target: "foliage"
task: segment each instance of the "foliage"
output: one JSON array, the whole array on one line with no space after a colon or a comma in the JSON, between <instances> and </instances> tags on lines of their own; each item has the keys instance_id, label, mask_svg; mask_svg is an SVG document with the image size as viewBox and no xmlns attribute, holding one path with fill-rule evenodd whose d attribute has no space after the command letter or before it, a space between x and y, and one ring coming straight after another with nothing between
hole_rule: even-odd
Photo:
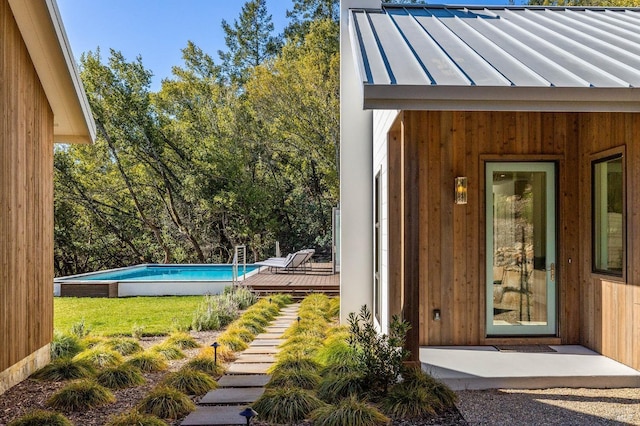
<instances>
[{"instance_id":1,"label":"foliage","mask_svg":"<svg viewBox=\"0 0 640 426\"><path fill-rule=\"evenodd\" d=\"M185 358L185 354L176 346L170 343L164 342L154 346L149 349L152 352L159 354L168 360L174 360L181 359Z\"/></svg>"},{"instance_id":2,"label":"foliage","mask_svg":"<svg viewBox=\"0 0 640 426\"><path fill-rule=\"evenodd\" d=\"M204 395L209 391L218 387L217 382L205 373L187 368L184 368L176 372L170 373L163 379L162 384L189 395Z\"/></svg>"},{"instance_id":3,"label":"foliage","mask_svg":"<svg viewBox=\"0 0 640 426\"><path fill-rule=\"evenodd\" d=\"M105 341L104 344L107 347L119 353L124 356L126 356L143 351L142 347L137 340L129 338L113 338Z\"/></svg>"},{"instance_id":4,"label":"foliage","mask_svg":"<svg viewBox=\"0 0 640 426\"><path fill-rule=\"evenodd\" d=\"M84 349L83 345L76 335L62 333L56 330L54 333L53 339L51 343L50 350L51 359L53 360L66 357L73 357Z\"/></svg>"},{"instance_id":5,"label":"foliage","mask_svg":"<svg viewBox=\"0 0 640 426\"><path fill-rule=\"evenodd\" d=\"M290 388L288 389L267 389L263 395L252 405L253 409L259 413L260 419L271 423L284 424L292 424L300 421L308 417L312 411L324 405L325 404L310 392L299 388Z\"/></svg>"},{"instance_id":6,"label":"foliage","mask_svg":"<svg viewBox=\"0 0 640 426\"><path fill-rule=\"evenodd\" d=\"M240 307L249 301L246 298L241 296L237 298L231 293L226 293L222 295L205 295L203 300L194 313L191 324L192 329L198 331L217 330L229 324L238 317Z\"/></svg>"},{"instance_id":7,"label":"foliage","mask_svg":"<svg viewBox=\"0 0 640 426\"><path fill-rule=\"evenodd\" d=\"M314 390L320 382L320 376L315 372L307 370L289 369L281 369L274 371L267 385L268 388L298 388L310 390Z\"/></svg>"},{"instance_id":8,"label":"foliage","mask_svg":"<svg viewBox=\"0 0 640 426\"><path fill-rule=\"evenodd\" d=\"M405 384L417 388L422 388L426 389L435 397L438 402L438 408L442 408L444 409L453 407L457 399L457 394L445 384L437 380L417 367L407 367L402 373Z\"/></svg>"},{"instance_id":9,"label":"foliage","mask_svg":"<svg viewBox=\"0 0 640 426\"><path fill-rule=\"evenodd\" d=\"M116 367L106 368L104 369L98 374L96 379L99 384L110 389L121 389L141 385L145 383L146 381L139 369L129 364L123 364Z\"/></svg>"},{"instance_id":10,"label":"foliage","mask_svg":"<svg viewBox=\"0 0 640 426\"><path fill-rule=\"evenodd\" d=\"M129 335L135 325L144 324L144 335L166 335L172 330L172 319L176 318L180 323L190 324L191 317L198 304L203 300L203 296L184 296L178 297L168 296L164 297L101 298L54 298L54 327L60 330L69 329L72 325L84 317L86 325L92 329L92 334L110 336L120 336ZM114 315L115 311L119 315Z\"/></svg>"},{"instance_id":11,"label":"foliage","mask_svg":"<svg viewBox=\"0 0 640 426\"><path fill-rule=\"evenodd\" d=\"M111 392L106 388L91 380L81 380L69 384L55 393L46 401L46 405L51 408L72 411L86 410L114 402L115 398Z\"/></svg>"},{"instance_id":12,"label":"foliage","mask_svg":"<svg viewBox=\"0 0 640 426\"><path fill-rule=\"evenodd\" d=\"M73 324L72 325L70 329L70 333L76 336L80 339L82 339L87 336L90 333L91 329L85 324L85 320L83 317L81 320Z\"/></svg>"},{"instance_id":13,"label":"foliage","mask_svg":"<svg viewBox=\"0 0 640 426\"><path fill-rule=\"evenodd\" d=\"M171 334L166 340L167 344L173 345L181 349L192 349L200 347L200 344L192 336L185 332L177 332Z\"/></svg>"},{"instance_id":14,"label":"foliage","mask_svg":"<svg viewBox=\"0 0 640 426\"><path fill-rule=\"evenodd\" d=\"M137 407L140 412L154 415L163 419L175 420L195 410L195 404L191 401L187 395L175 389L169 388L164 386L160 386L151 391L146 397L141 400Z\"/></svg>"},{"instance_id":15,"label":"foliage","mask_svg":"<svg viewBox=\"0 0 640 426\"><path fill-rule=\"evenodd\" d=\"M218 361L217 365L214 360L213 355L209 356L203 355L201 354L191 359L186 363L184 368L188 368L193 370L202 372L212 376L217 377L221 376L225 372L225 368Z\"/></svg>"},{"instance_id":16,"label":"foliage","mask_svg":"<svg viewBox=\"0 0 640 426\"><path fill-rule=\"evenodd\" d=\"M218 362L232 362L237 358L235 352L227 346L221 343L217 350L217 358ZM202 349L198 356L207 357L211 358L213 360L215 356L215 352L214 348L209 346Z\"/></svg>"},{"instance_id":17,"label":"foliage","mask_svg":"<svg viewBox=\"0 0 640 426\"><path fill-rule=\"evenodd\" d=\"M119 353L107 348L99 346L93 347L95 348L88 349L80 353L73 358L75 360L85 360L91 363L95 368L115 367L123 362L123 358Z\"/></svg>"},{"instance_id":18,"label":"foliage","mask_svg":"<svg viewBox=\"0 0 640 426\"><path fill-rule=\"evenodd\" d=\"M248 287L240 286L238 287L226 287L224 291L225 295L229 294L231 298L235 303L239 310L244 310L256 303L258 299L256 295Z\"/></svg>"},{"instance_id":19,"label":"foliage","mask_svg":"<svg viewBox=\"0 0 640 426\"><path fill-rule=\"evenodd\" d=\"M55 359L50 363L33 374L32 377L37 380L56 381L71 380L92 377L96 372L92 363L87 360L75 360L66 357Z\"/></svg>"},{"instance_id":20,"label":"foliage","mask_svg":"<svg viewBox=\"0 0 640 426\"><path fill-rule=\"evenodd\" d=\"M66 417L59 413L42 410L35 410L9 422L6 426L72 426L72 424Z\"/></svg>"},{"instance_id":21,"label":"foliage","mask_svg":"<svg viewBox=\"0 0 640 426\"><path fill-rule=\"evenodd\" d=\"M340 374L330 374L324 375L318 387L317 394L322 400L330 403L334 403L353 395L362 395L366 393L367 387L364 375L358 371L351 371Z\"/></svg>"},{"instance_id":22,"label":"foliage","mask_svg":"<svg viewBox=\"0 0 640 426\"><path fill-rule=\"evenodd\" d=\"M320 369L321 365L310 356L302 356L296 357L288 356L284 356L279 358L277 362L269 368L269 372L272 373L276 371L283 371L288 370L301 371L303 370L317 373Z\"/></svg>"},{"instance_id":23,"label":"foliage","mask_svg":"<svg viewBox=\"0 0 640 426\"><path fill-rule=\"evenodd\" d=\"M248 348L248 344L244 340L237 336L231 334L225 333L218 338L218 342L230 348L232 351L237 352L242 351Z\"/></svg>"},{"instance_id":24,"label":"foliage","mask_svg":"<svg viewBox=\"0 0 640 426\"><path fill-rule=\"evenodd\" d=\"M367 306L363 305L358 315L352 312L349 316L350 334L349 343L355 351L359 370L363 372L365 380L371 391L386 393L387 389L398 380L407 354L403 347L406 334L410 327L408 323L394 316L389 326L389 335L379 334L373 323L372 315Z\"/></svg>"},{"instance_id":25,"label":"foliage","mask_svg":"<svg viewBox=\"0 0 640 426\"><path fill-rule=\"evenodd\" d=\"M354 396L345 399L336 406L328 405L317 409L311 415L314 425L321 426L340 426L344 425L357 426L363 426L384 425L389 423L389 419L385 416L375 407L359 400Z\"/></svg>"},{"instance_id":26,"label":"foliage","mask_svg":"<svg viewBox=\"0 0 640 426\"><path fill-rule=\"evenodd\" d=\"M437 398L425 388L413 386L405 382L403 382L393 386L382 401L382 408L385 413L392 417L405 419L419 417L436 413L436 408L439 404Z\"/></svg>"},{"instance_id":27,"label":"foliage","mask_svg":"<svg viewBox=\"0 0 640 426\"><path fill-rule=\"evenodd\" d=\"M130 365L137 368L143 372L155 372L167 370L168 366L165 359L162 355L148 351L146 351L134 355L125 362L126 365Z\"/></svg>"},{"instance_id":28,"label":"foliage","mask_svg":"<svg viewBox=\"0 0 640 426\"><path fill-rule=\"evenodd\" d=\"M135 410L130 411L110 418L106 425L107 426L133 426L131 425L140 426L165 426L168 424L157 417L152 415L142 414Z\"/></svg>"}]
</instances>

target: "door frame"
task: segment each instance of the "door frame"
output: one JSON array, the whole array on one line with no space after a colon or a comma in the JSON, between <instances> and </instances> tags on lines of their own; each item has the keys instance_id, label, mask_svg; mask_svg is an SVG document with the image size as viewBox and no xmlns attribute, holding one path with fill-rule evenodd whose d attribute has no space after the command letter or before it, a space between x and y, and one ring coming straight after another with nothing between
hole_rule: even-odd
<instances>
[{"instance_id":1,"label":"door frame","mask_svg":"<svg viewBox=\"0 0 640 426\"><path fill-rule=\"evenodd\" d=\"M558 163L553 159L543 159L535 160L519 158L500 159L492 159L486 158L483 162L484 210L484 225L485 253L484 259L485 279L485 307L484 324L485 338L514 337L524 337L531 338L553 336L557 336L559 327L559 275L557 265L559 247L558 242L558 217L559 193L558 188L559 176ZM516 327L496 326L492 324L494 314L493 309L493 258L491 254L493 250L493 210L488 208L493 205L493 193L490 183L490 173L501 168L505 168L509 171L539 171L551 174L552 178L546 180L547 202L546 210L547 214L546 230L547 234L546 250L547 256L545 268L547 280L547 316L548 320L546 326L529 326L525 325ZM550 263L556 264L554 281L550 281Z\"/></svg>"}]
</instances>

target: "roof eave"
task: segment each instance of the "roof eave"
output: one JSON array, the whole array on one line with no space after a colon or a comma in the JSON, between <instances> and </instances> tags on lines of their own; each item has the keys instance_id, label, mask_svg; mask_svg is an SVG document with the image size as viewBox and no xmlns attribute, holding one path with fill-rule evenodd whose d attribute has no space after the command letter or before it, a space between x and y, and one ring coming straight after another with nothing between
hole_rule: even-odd
<instances>
[{"instance_id":1,"label":"roof eave","mask_svg":"<svg viewBox=\"0 0 640 426\"><path fill-rule=\"evenodd\" d=\"M582 87L570 88L548 87L488 87L472 86L464 87L454 86L372 85L364 84L364 109L438 110L449 111L534 111L557 112L640 112L640 88L604 88Z\"/></svg>"},{"instance_id":2,"label":"roof eave","mask_svg":"<svg viewBox=\"0 0 640 426\"><path fill-rule=\"evenodd\" d=\"M90 108L71 50L55 0L8 0L13 14L51 107L54 115L54 142L69 143L92 143L96 137L96 128Z\"/></svg>"}]
</instances>

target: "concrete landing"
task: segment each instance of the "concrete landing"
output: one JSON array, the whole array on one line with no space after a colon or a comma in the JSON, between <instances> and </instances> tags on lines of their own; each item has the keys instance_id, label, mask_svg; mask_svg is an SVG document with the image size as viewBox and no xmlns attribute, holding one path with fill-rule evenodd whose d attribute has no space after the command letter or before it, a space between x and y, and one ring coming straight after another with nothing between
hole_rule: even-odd
<instances>
[{"instance_id":1,"label":"concrete landing","mask_svg":"<svg viewBox=\"0 0 640 426\"><path fill-rule=\"evenodd\" d=\"M265 391L265 387L254 387L252 388L227 388L217 389L209 392L201 398L202 399L197 403L203 405L236 405L247 404L255 402Z\"/></svg>"},{"instance_id":2,"label":"concrete landing","mask_svg":"<svg viewBox=\"0 0 640 426\"><path fill-rule=\"evenodd\" d=\"M239 415L242 410L244 410L245 406L198 406L197 410L189 414L181 424L183 426L201 426L224 425L246 425L246 418Z\"/></svg>"},{"instance_id":3,"label":"concrete landing","mask_svg":"<svg viewBox=\"0 0 640 426\"><path fill-rule=\"evenodd\" d=\"M264 387L269 381L271 377L270 375L261 374L251 375L225 375L219 378L217 382L220 388L241 388Z\"/></svg>"},{"instance_id":4,"label":"concrete landing","mask_svg":"<svg viewBox=\"0 0 640 426\"><path fill-rule=\"evenodd\" d=\"M523 389L533 389L557 387L613 388L632 387L640 387L640 372L610 359L586 348L576 345L549 346L557 352L530 353L516 352L502 352L491 346L425 347L420 348L420 357L422 369L445 383L455 390L471 390L504 388Z\"/></svg>"}]
</instances>

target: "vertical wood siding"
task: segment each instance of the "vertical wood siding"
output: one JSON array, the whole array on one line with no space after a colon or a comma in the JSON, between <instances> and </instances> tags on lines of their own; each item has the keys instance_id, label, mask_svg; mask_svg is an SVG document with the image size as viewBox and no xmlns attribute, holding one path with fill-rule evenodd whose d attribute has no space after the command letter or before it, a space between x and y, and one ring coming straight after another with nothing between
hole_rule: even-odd
<instances>
[{"instance_id":1,"label":"vertical wood siding","mask_svg":"<svg viewBox=\"0 0 640 426\"><path fill-rule=\"evenodd\" d=\"M404 229L404 239L390 239L390 253L403 253L404 267L402 273L389 274L390 287L419 291L419 344L424 345L471 345L491 342L485 338L485 272L484 161L555 161L558 166L557 268L558 274L558 338L564 344L582 343L635 368L640 368L640 237L640 213L633 207L640 204L640 114L591 113L476 112L405 111L401 115L401 143L392 142L398 137L397 125L390 134L389 151L411 146L419 159L417 179L411 175L413 168L389 167L389 188L404 188L404 214L397 209L389 211L389 230ZM591 157L595 153L622 145L626 150L627 194L627 239L628 268L627 282L608 281L591 273ZM468 205L454 205L453 184L455 176L468 176ZM433 308L442 310L442 321L432 321ZM389 158L411 159L407 154L389 152ZM418 248L411 247L411 235L419 234ZM418 223L404 224L416 214L420 215ZM415 179L416 185L408 185L402 179ZM407 204L407 198L418 205ZM399 264L390 258L390 265Z\"/></svg>"},{"instance_id":2,"label":"vertical wood siding","mask_svg":"<svg viewBox=\"0 0 640 426\"><path fill-rule=\"evenodd\" d=\"M53 325L53 210L53 115L30 58L6 0L0 0L0 364L0 372L28 356L51 341Z\"/></svg>"}]
</instances>

